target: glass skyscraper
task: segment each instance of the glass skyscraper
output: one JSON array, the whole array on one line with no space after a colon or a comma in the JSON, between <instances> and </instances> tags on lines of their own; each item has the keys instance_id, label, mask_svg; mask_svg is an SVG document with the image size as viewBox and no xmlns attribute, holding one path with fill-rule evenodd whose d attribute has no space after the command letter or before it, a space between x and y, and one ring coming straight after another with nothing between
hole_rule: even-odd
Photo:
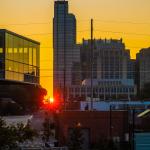
<instances>
[{"instance_id":1,"label":"glass skyscraper","mask_svg":"<svg viewBox=\"0 0 150 150\"><path fill-rule=\"evenodd\" d=\"M76 43L76 19L74 15L68 12L68 1L62 1L58 0L60 1L55 1L54 11L53 28L54 51L54 93L59 89L60 92L63 96L64 89L65 87L72 85L72 80L73 72L72 74L74 63L78 63L80 60L80 49L78 45Z\"/></svg>"},{"instance_id":2,"label":"glass skyscraper","mask_svg":"<svg viewBox=\"0 0 150 150\"><path fill-rule=\"evenodd\" d=\"M39 68L40 64L39 60L40 53L40 43L27 38L7 30L3 29L1 29L0 32L0 80L17 81L29 83L39 84Z\"/></svg>"}]
</instances>

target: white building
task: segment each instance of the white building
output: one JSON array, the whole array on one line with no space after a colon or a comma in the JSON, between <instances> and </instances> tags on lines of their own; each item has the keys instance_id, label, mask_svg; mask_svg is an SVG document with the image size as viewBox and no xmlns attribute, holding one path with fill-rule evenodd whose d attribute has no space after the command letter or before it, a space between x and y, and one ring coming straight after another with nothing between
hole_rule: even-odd
<instances>
[{"instance_id":1,"label":"white building","mask_svg":"<svg viewBox=\"0 0 150 150\"><path fill-rule=\"evenodd\" d=\"M136 87L132 79L112 79L103 80L93 79L93 94L94 98L99 98L99 100L117 99L126 99L130 100L132 96L135 96L136 94ZM69 92L68 99L69 97L69 96L74 99L75 98L82 98L91 97L91 80L89 79L87 79L82 82L82 86L72 86L69 88L68 89L68 94Z\"/></svg>"}]
</instances>

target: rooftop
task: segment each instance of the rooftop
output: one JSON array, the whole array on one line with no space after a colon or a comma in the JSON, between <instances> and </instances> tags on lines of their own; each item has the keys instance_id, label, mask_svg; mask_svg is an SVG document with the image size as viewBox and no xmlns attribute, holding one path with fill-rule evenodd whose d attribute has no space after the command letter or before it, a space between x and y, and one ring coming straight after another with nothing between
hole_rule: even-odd
<instances>
[{"instance_id":1,"label":"rooftop","mask_svg":"<svg viewBox=\"0 0 150 150\"><path fill-rule=\"evenodd\" d=\"M0 33L3 32L9 33L10 34L21 38L34 43L40 45L40 42L36 41L21 35L14 32L10 31L6 29L0 29Z\"/></svg>"}]
</instances>

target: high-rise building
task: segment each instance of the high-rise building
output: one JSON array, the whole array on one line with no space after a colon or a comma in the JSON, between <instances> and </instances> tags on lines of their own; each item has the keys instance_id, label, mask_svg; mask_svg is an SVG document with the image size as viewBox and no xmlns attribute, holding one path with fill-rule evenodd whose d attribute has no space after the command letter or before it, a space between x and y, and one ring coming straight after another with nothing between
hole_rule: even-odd
<instances>
[{"instance_id":1,"label":"high-rise building","mask_svg":"<svg viewBox=\"0 0 150 150\"><path fill-rule=\"evenodd\" d=\"M103 79L127 79L128 77L128 63L130 60L130 51L126 49L124 43L122 43L122 39L118 40L110 39L111 40L103 39L105 40L99 39L101 40L94 40L94 44L93 57L94 55L93 64L93 74L94 78ZM83 43L81 47L81 56L82 68L83 72L82 79L89 78L90 76L90 63L89 61L91 53L89 52L91 51L90 40L83 40ZM84 69L88 69L89 70L84 70Z\"/></svg>"},{"instance_id":2,"label":"high-rise building","mask_svg":"<svg viewBox=\"0 0 150 150\"><path fill-rule=\"evenodd\" d=\"M145 84L150 83L150 48L143 48L145 49L141 49L139 53L137 54L137 58L138 74L138 80L137 78L139 90L142 90L143 89Z\"/></svg>"},{"instance_id":3,"label":"high-rise building","mask_svg":"<svg viewBox=\"0 0 150 150\"><path fill-rule=\"evenodd\" d=\"M67 97L68 100L71 97L79 97L90 96L91 88L90 82L91 78L91 40L83 40L83 42L80 46L76 44L76 19L74 15L69 13L68 5L68 1L63 1L59 0L55 1L54 16L53 23L53 27L54 65L54 70L53 74L54 78L54 94L58 92L61 96L63 98ZM94 42L93 57L93 79L95 83L93 85L95 86L93 90L94 91L93 95L95 96L97 92L98 97L102 96L103 97L114 97L118 98L120 95L124 97L129 97L136 94L136 88L134 84L135 72L132 70L135 70L135 61L130 59L130 51L125 48L125 44L122 41L122 39L118 40L112 39L108 40L106 39L102 39L96 40L95 38Z\"/></svg>"},{"instance_id":4,"label":"high-rise building","mask_svg":"<svg viewBox=\"0 0 150 150\"><path fill-rule=\"evenodd\" d=\"M69 13L68 10L68 1L55 1L54 8L54 13L53 26L54 32L53 36L54 40L54 47L55 49L60 48L65 48L72 47L75 43L76 45L76 19L74 15Z\"/></svg>"},{"instance_id":5,"label":"high-rise building","mask_svg":"<svg viewBox=\"0 0 150 150\"><path fill-rule=\"evenodd\" d=\"M137 73L136 64L136 60L134 59L129 59L128 64L128 71L127 78L129 79L133 79L135 84L136 84L136 77Z\"/></svg>"},{"instance_id":6,"label":"high-rise building","mask_svg":"<svg viewBox=\"0 0 150 150\"><path fill-rule=\"evenodd\" d=\"M95 39L93 43L94 43L93 54L93 92L94 90L93 96L96 97L104 99L115 98L124 98L128 99L132 96L136 95L136 87L134 83L134 73L135 65L134 61L130 59L130 52L129 50L125 48L125 44L122 41L122 39L118 40L112 39L109 40L105 39L101 39L97 40ZM79 85L72 87L70 87L69 92L72 98L73 97L90 97L91 95L91 64L90 60L91 56L91 40L83 40L83 44L81 46L81 69L82 83L79 87Z\"/></svg>"},{"instance_id":7,"label":"high-rise building","mask_svg":"<svg viewBox=\"0 0 150 150\"><path fill-rule=\"evenodd\" d=\"M76 80L74 79L73 78L73 68L75 67L74 64L80 62L80 49L78 45L76 45L76 19L74 15L69 13L68 10L68 1L63 1L57 0L59 1L55 1L54 11L53 28L53 37L54 43L53 41L54 51L54 83L53 81L54 87L54 94L58 90L61 95L63 96L64 89L68 86L72 85L74 81L76 84Z\"/></svg>"}]
</instances>

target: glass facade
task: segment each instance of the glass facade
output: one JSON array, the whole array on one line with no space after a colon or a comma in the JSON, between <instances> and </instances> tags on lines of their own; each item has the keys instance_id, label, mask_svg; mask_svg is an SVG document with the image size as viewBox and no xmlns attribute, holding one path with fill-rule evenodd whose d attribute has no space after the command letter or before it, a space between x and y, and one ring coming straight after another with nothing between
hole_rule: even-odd
<instances>
[{"instance_id":1,"label":"glass facade","mask_svg":"<svg viewBox=\"0 0 150 150\"><path fill-rule=\"evenodd\" d=\"M4 30L5 34L4 32L5 36L3 37L5 40L5 44L2 49L2 51L0 47L0 61L1 59L1 52L4 54L2 62L6 65L4 65L0 63L0 68L1 70L2 66L5 66L4 73L6 81L7 80L12 80L25 82L34 83L39 83L39 55L40 45L39 43L26 38L18 35L14 33ZM5 49L5 52L3 52L3 49Z\"/></svg>"},{"instance_id":2,"label":"glass facade","mask_svg":"<svg viewBox=\"0 0 150 150\"><path fill-rule=\"evenodd\" d=\"M76 64L80 62L80 49L76 43L76 19L74 15L74 14L69 13L68 6L68 1L62 1L58 0L60 1L55 1L54 17L53 22L53 36L54 42L53 40L54 52L54 58L53 60L54 64L53 69L54 67L53 77L54 75L54 95L58 91L60 92L62 97L64 96L64 86L69 86L75 83L76 82L72 83L73 79L75 81L77 77L74 77L74 75L77 76L79 75L73 73L72 70L74 66L74 64ZM77 66L76 70L78 68ZM64 69L65 67L65 71Z\"/></svg>"},{"instance_id":3,"label":"glass facade","mask_svg":"<svg viewBox=\"0 0 150 150\"><path fill-rule=\"evenodd\" d=\"M4 77L4 35L1 31L0 33L0 79L3 79Z\"/></svg>"}]
</instances>

